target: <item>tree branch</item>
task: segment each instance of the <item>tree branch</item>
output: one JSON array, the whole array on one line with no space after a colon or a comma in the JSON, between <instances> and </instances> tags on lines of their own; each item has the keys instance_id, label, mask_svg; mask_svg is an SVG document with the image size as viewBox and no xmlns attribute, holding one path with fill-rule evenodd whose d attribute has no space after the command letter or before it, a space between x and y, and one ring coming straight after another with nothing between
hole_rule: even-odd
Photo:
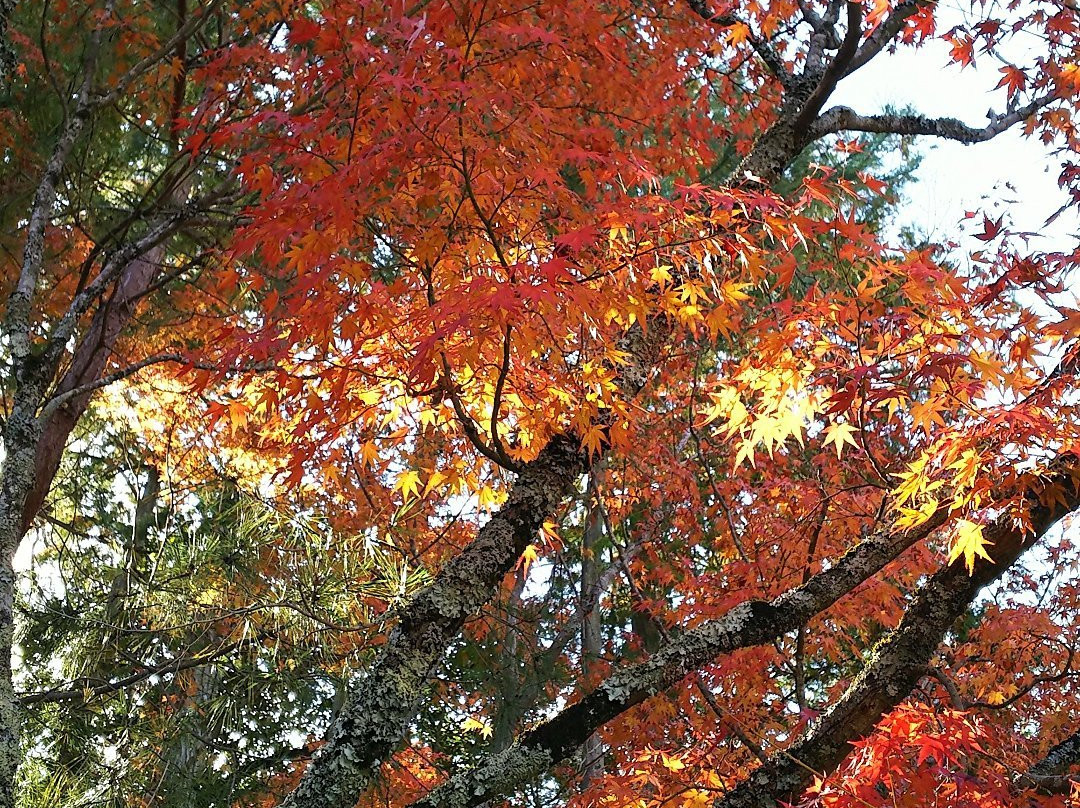
<instances>
[{"instance_id":1,"label":"tree branch","mask_svg":"<svg viewBox=\"0 0 1080 808\"><path fill-rule=\"evenodd\" d=\"M1035 504L1031 511L1031 530L1018 526L1014 518L1006 514L984 532L993 545L994 561L979 561L971 575L960 563L943 567L922 586L898 626L871 651L869 661L844 694L790 748L772 757L769 764L754 771L738 786L715 804L715 808L774 808L783 803L794 802L814 775L834 770L850 752L851 742L870 733L883 715L907 697L919 679L926 673L928 662L950 626L960 617L983 587L1000 577L1021 554L1066 514L1080 507L1080 496L1069 475L1059 475L1050 484L1064 486L1064 503L1057 499L1051 504Z\"/></svg>"},{"instance_id":2,"label":"tree branch","mask_svg":"<svg viewBox=\"0 0 1080 808\"><path fill-rule=\"evenodd\" d=\"M480 611L544 523L571 492L577 479L589 466L575 438L562 436L552 439L536 458L523 466L506 502L480 530L474 540L442 568L430 584L416 594L400 612L398 624L384 645L373 667L351 690L335 724L295 791L282 803L289 808L333 808L354 803L402 738L434 669L468 617Z\"/></svg>"},{"instance_id":3,"label":"tree branch","mask_svg":"<svg viewBox=\"0 0 1080 808\"><path fill-rule=\"evenodd\" d=\"M4 328L11 343L11 349L17 373L31 355L31 311L44 256L44 237L52 212L62 171L80 134L90 119L90 92L100 53L103 26L98 25L90 35L82 61L82 79L71 114L65 117L60 134L46 163L34 195L27 224L24 251L19 276L7 302ZM104 17L111 16L114 3L110 2L105 6Z\"/></svg>"},{"instance_id":4,"label":"tree branch","mask_svg":"<svg viewBox=\"0 0 1080 808\"><path fill-rule=\"evenodd\" d=\"M1030 773L1037 776L1047 776L1061 774L1070 766L1080 762L1080 731L1077 731L1053 747L1044 758L1030 769Z\"/></svg>"},{"instance_id":5,"label":"tree branch","mask_svg":"<svg viewBox=\"0 0 1080 808\"><path fill-rule=\"evenodd\" d=\"M909 18L922 8L936 5L936 0L903 0L879 25L867 39L846 68L844 76L850 75L873 59L900 33Z\"/></svg>"},{"instance_id":6,"label":"tree branch","mask_svg":"<svg viewBox=\"0 0 1080 808\"><path fill-rule=\"evenodd\" d=\"M1069 736L1054 746L1044 758L1031 767L1028 771L1017 778L1017 784L1021 787L1035 788L1044 793L1053 794L1067 794L1071 792L1073 785L1080 777L1066 774L1066 770L1080 762L1080 730Z\"/></svg>"},{"instance_id":7,"label":"tree branch","mask_svg":"<svg viewBox=\"0 0 1080 808\"><path fill-rule=\"evenodd\" d=\"M744 26L747 30L747 40L772 75L779 80L782 86L787 87L792 77L788 71L785 62L778 52L772 47L771 43L753 32L747 24L738 19L735 15L728 13L717 15L713 13L704 0L687 0L689 7L702 19L718 28L727 28L738 24Z\"/></svg>"},{"instance_id":8,"label":"tree branch","mask_svg":"<svg viewBox=\"0 0 1080 808\"><path fill-rule=\"evenodd\" d=\"M147 667L143 670L125 677L98 685L92 685L93 680L76 680L65 686L45 691L23 694L18 697L19 702L23 705L77 701L88 701L92 698L118 691L139 683L154 676L165 674L176 674L182 671L208 664L236 650L241 646L241 642L233 642L211 653L193 657L183 657Z\"/></svg>"},{"instance_id":9,"label":"tree branch","mask_svg":"<svg viewBox=\"0 0 1080 808\"><path fill-rule=\"evenodd\" d=\"M596 729L645 699L671 686L719 656L743 648L765 644L806 622L877 572L898 555L947 521L947 509L941 508L927 523L906 531L883 531L857 544L829 568L769 602L755 601L742 603L719 618L694 627L663 646L647 661L617 670L593 692L524 735L510 748L455 776L415 803L410 808L470 808L505 794L569 756Z\"/></svg>"},{"instance_id":10,"label":"tree branch","mask_svg":"<svg viewBox=\"0 0 1080 808\"><path fill-rule=\"evenodd\" d=\"M166 362L183 363L187 362L187 357L177 353L166 353L153 355L81 386L73 388L57 394L47 401L38 418L44 421L54 412L72 399L101 389L129 377L150 366Z\"/></svg>"},{"instance_id":11,"label":"tree branch","mask_svg":"<svg viewBox=\"0 0 1080 808\"><path fill-rule=\"evenodd\" d=\"M803 105L793 125L795 133L808 132L817 115L834 91L836 86L856 53L861 36L862 14L862 4L857 0L847 0L846 5L847 30L839 49L810 96Z\"/></svg>"},{"instance_id":12,"label":"tree branch","mask_svg":"<svg viewBox=\"0 0 1080 808\"><path fill-rule=\"evenodd\" d=\"M988 141L1015 125L1024 121L1057 99L1054 94L1046 94L1021 107L1004 114L993 116L987 126L980 128L972 127L955 118L930 118L922 115L886 114L864 116L845 106L833 107L821 115L810 128L812 139L843 131L856 131L904 135L924 135L944 138L967 144Z\"/></svg>"},{"instance_id":13,"label":"tree branch","mask_svg":"<svg viewBox=\"0 0 1080 808\"><path fill-rule=\"evenodd\" d=\"M744 602L717 619L699 625L666 644L647 661L617 671L591 693L527 733L507 749L458 774L415 803L410 808L472 808L507 793L566 758L600 726L724 654L738 649L765 644L805 623L873 575L908 548L947 522L947 508L941 508L924 524L906 531L882 531L854 546L833 565L771 601ZM985 531L995 542L996 564L981 564L970 577L963 566L954 564L941 569L919 593L898 629L879 646L881 662L870 666L839 703L832 708L810 734L805 754L813 753L824 760L848 751L848 740L870 730L883 711L905 697L923 672L943 633L983 585L1006 570L1029 544L1028 535L1006 516ZM782 752L759 770L742 790L763 801L722 803L723 807L775 805L774 793L795 793L809 775L801 755L797 766ZM1070 486L1062 503L1034 506L1031 519L1036 536L1041 536L1053 523L1080 505L1080 493ZM878 705L866 701L879 684L892 701ZM1054 477L1050 484L1064 484L1072 480L1065 474ZM854 704L866 707L857 716Z\"/></svg>"},{"instance_id":14,"label":"tree branch","mask_svg":"<svg viewBox=\"0 0 1080 808\"><path fill-rule=\"evenodd\" d=\"M163 60L171 57L174 52L212 18L221 4L221 0L211 0L200 14L187 18L169 39L164 42L152 53L137 62L118 78L113 86L108 91L93 95L91 105L95 107L106 106L116 101L133 82Z\"/></svg>"}]
</instances>

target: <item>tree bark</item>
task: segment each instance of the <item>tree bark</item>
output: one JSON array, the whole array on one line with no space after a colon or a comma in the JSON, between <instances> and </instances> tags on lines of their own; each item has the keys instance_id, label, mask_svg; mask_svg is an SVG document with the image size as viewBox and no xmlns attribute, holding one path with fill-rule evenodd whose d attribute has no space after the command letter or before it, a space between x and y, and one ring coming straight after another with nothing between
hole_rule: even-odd
<instances>
[{"instance_id":1,"label":"tree bark","mask_svg":"<svg viewBox=\"0 0 1080 808\"><path fill-rule=\"evenodd\" d=\"M946 507L916 529L894 532L884 531L856 545L830 567L769 602L753 601L740 604L722 617L686 631L645 662L616 671L592 693L526 734L508 749L455 776L410 808L470 808L510 792L568 757L596 729L633 706L671 686L718 657L738 649L764 644L796 629L869 578L906 549L948 521ZM733 801L722 808L775 807L778 800L794 798L812 772L835 767L848 751L850 741L868 732L886 710L908 695L945 631L985 584L1002 574L1029 544L1030 535L1004 517L986 531L988 539L995 542L994 564L981 563L971 576L962 565L952 564L936 573L913 601L900 626L878 647L872 662L848 692L791 752L800 760L795 764L786 751L771 759L729 796ZM1064 499L1051 506L1036 505L1031 516L1036 538L1066 514L1080 506L1080 496L1064 474L1052 481L1062 486ZM805 762L822 764L808 770Z\"/></svg>"},{"instance_id":2,"label":"tree bark","mask_svg":"<svg viewBox=\"0 0 1080 808\"><path fill-rule=\"evenodd\" d=\"M999 578L1031 545L1065 515L1080 507L1080 497L1069 478L1060 479L1065 498L1049 505L1037 504L1031 513L1031 531L1018 527L1010 516L1002 517L984 534L993 545L993 561L979 560L972 574L958 562L942 568L921 587L898 626L875 647L867 664L844 694L790 748L772 757L730 793L715 803L716 808L773 808L796 801L816 773L825 774L835 769L849 754L852 742L870 733L882 717L910 694L950 626L963 614L983 587Z\"/></svg>"},{"instance_id":3,"label":"tree bark","mask_svg":"<svg viewBox=\"0 0 1080 808\"><path fill-rule=\"evenodd\" d=\"M580 590L581 636L581 663L583 680L586 688L590 687L596 676L602 644L599 602L602 595L600 588L601 577L600 572L599 545L603 535L604 520L601 512L600 493L596 471L590 474L586 492L587 517L582 538L582 566ZM604 772L603 744L597 733L592 733L582 746L582 787L586 787Z\"/></svg>"},{"instance_id":4,"label":"tree bark","mask_svg":"<svg viewBox=\"0 0 1080 808\"><path fill-rule=\"evenodd\" d=\"M535 459L523 468L511 490L508 501L479 531L476 538L438 573L433 581L409 601L371 670L351 690L337 720L295 791L282 804L291 808L333 808L354 804L364 789L376 779L381 764L394 752L423 695L433 670L467 618L479 612L546 521L571 492L577 480L588 465L575 439L557 436Z\"/></svg>"},{"instance_id":5,"label":"tree bark","mask_svg":"<svg viewBox=\"0 0 1080 808\"><path fill-rule=\"evenodd\" d=\"M512 747L479 763L475 768L459 773L414 804L411 808L471 808L498 796L503 796L572 754L598 727L674 684L713 660L734 650L765 644L794 629L831 605L946 521L947 511L943 508L923 525L909 531L882 532L856 545L830 567L770 602L748 600L719 617L688 630L664 645L646 661L618 669L586 697L522 736Z\"/></svg>"}]
</instances>

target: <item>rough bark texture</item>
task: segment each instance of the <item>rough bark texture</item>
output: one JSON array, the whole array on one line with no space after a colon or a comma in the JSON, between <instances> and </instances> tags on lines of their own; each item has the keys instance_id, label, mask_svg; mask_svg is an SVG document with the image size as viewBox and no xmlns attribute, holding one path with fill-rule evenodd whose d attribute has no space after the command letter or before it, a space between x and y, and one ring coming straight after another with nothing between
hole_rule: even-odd
<instances>
[{"instance_id":1,"label":"rough bark texture","mask_svg":"<svg viewBox=\"0 0 1080 808\"><path fill-rule=\"evenodd\" d=\"M428 586L419 592L401 612L399 621L373 667L351 692L334 727L300 783L284 804L292 808L335 808L352 804L378 774L379 765L393 752L415 712L433 670L467 618L480 611L544 523L571 492L578 477L587 467L576 440L557 437L519 474L506 504L481 528L475 540L445 566Z\"/></svg>"},{"instance_id":2,"label":"rough bark texture","mask_svg":"<svg viewBox=\"0 0 1080 808\"><path fill-rule=\"evenodd\" d=\"M689 630L674 640L665 644L647 661L616 671L593 692L521 737L512 747L484 761L474 769L461 772L414 804L412 808L469 808L506 794L571 755L596 729L635 705L673 685L721 655L743 648L764 644L796 628L846 594L945 521L947 512L943 509L926 523L913 530L879 533L855 546L832 566L770 602L755 601L741 604L719 618Z\"/></svg>"},{"instance_id":3,"label":"rough bark texture","mask_svg":"<svg viewBox=\"0 0 1080 808\"><path fill-rule=\"evenodd\" d=\"M1080 761L1080 730L1056 745L1051 750L1041 761L1031 768L1029 773L1037 777L1048 777L1062 774L1066 769Z\"/></svg>"},{"instance_id":4,"label":"rough bark texture","mask_svg":"<svg viewBox=\"0 0 1080 808\"><path fill-rule=\"evenodd\" d=\"M14 605L17 580L13 565L14 557L23 536L22 517L26 498L33 482L33 464L35 447L40 434L40 426L35 416L34 397L25 394L18 397L5 425L3 437L5 454L0 482L0 808L13 808L15 803L14 784L20 757L19 744L19 707L12 680L11 658L14 636ZM41 381L26 377L33 374L24 367L21 377L28 387L40 389Z\"/></svg>"},{"instance_id":5,"label":"rough bark texture","mask_svg":"<svg viewBox=\"0 0 1080 808\"><path fill-rule=\"evenodd\" d=\"M14 69L16 61L15 54L8 37L8 28L10 16L15 6L15 0L0 0L0 83L6 82L8 77Z\"/></svg>"},{"instance_id":6,"label":"rough bark texture","mask_svg":"<svg viewBox=\"0 0 1080 808\"><path fill-rule=\"evenodd\" d=\"M1075 783L1080 782L1080 775L1068 775L1067 770L1080 762L1080 730L1069 736L1054 746L1043 759L1030 768L1027 772L1018 778L1018 785L1022 788L1034 788L1046 794L1071 794Z\"/></svg>"},{"instance_id":7,"label":"rough bark texture","mask_svg":"<svg viewBox=\"0 0 1080 808\"><path fill-rule=\"evenodd\" d=\"M588 513L582 539L582 551L580 593L582 677L587 687L594 679L602 648L601 621L599 602L602 595L599 552L599 546L603 536L603 520L599 502L600 492L595 471L590 477L586 493ZM587 738L581 747L582 761L582 782L583 788L603 773L604 768L602 740L595 733Z\"/></svg>"},{"instance_id":8,"label":"rough bark texture","mask_svg":"<svg viewBox=\"0 0 1080 808\"><path fill-rule=\"evenodd\" d=\"M851 751L851 742L870 733L881 718L909 695L950 626L969 606L981 588L1000 577L1033 542L1068 513L1080 506L1080 497L1070 480L1061 480L1066 502L1057 501L1053 506L1037 505L1032 512L1032 533L1017 527L1011 518L1000 520L984 533L993 544L993 562L980 561L971 574L958 562L940 569L920 590L906 611L900 625L877 645L865 667L847 690L796 743L753 772L743 783L715 804L717 808L778 808L781 804L794 803L816 773L827 773L835 769Z\"/></svg>"},{"instance_id":9,"label":"rough bark texture","mask_svg":"<svg viewBox=\"0 0 1080 808\"><path fill-rule=\"evenodd\" d=\"M513 746L458 774L415 804L411 808L469 808L510 792L566 758L600 726L721 655L737 649L763 644L799 627L874 574L903 551L945 523L948 513L943 507L925 524L913 530L878 534L860 543L830 567L769 602L745 602L722 617L692 629L665 645L647 661L615 672L596 690L549 721L524 734ZM811 773L835 768L850 749L849 742L869 732L882 715L910 692L947 629L985 584L1002 574L1029 544L1029 535L1004 519L986 531L987 538L995 543L995 563L979 565L972 576L958 563L943 568L920 590L899 627L878 646L872 660L846 694L791 751L771 759L720 804L722 808L775 807L778 799L792 799L804 788ZM1057 520L1080 505L1080 497L1065 477L1055 481L1071 492L1054 507L1038 505L1032 510L1034 536L1041 536Z\"/></svg>"}]
</instances>

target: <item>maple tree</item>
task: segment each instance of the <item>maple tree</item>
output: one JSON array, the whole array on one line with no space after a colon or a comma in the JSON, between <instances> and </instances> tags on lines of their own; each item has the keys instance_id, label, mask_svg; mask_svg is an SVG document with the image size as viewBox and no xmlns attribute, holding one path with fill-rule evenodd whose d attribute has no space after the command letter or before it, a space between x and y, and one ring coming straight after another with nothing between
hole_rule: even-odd
<instances>
[{"instance_id":1,"label":"maple tree","mask_svg":"<svg viewBox=\"0 0 1080 808\"><path fill-rule=\"evenodd\" d=\"M890 233L897 189L909 172L885 170L878 156L899 138L934 137L975 144L1017 127L1059 153L1065 216L1077 205L1078 11L1068 2L972 7L956 20L930 1L736 3L423 0L414 4L365 0L52 3L19 5L4 31L15 57L3 92L4 450L0 497L0 807L57 796L123 805L472 806L495 803L706 806L1068 804L1080 748L1076 732L1076 548L1055 524L1080 505L1073 252L1040 252L1001 215L975 211L961 226L982 246L974 252ZM853 110L830 100L844 79L896 48L925 48L947 42L954 69L999 70L999 109L981 126L906 110ZM30 543L32 567L17 571L14 556Z\"/></svg>"}]
</instances>

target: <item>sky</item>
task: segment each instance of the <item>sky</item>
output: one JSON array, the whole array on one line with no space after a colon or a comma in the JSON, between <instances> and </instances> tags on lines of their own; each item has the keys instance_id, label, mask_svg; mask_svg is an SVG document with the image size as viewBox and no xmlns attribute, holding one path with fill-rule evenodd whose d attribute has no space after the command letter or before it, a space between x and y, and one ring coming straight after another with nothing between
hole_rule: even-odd
<instances>
[{"instance_id":1,"label":"sky","mask_svg":"<svg viewBox=\"0 0 1080 808\"><path fill-rule=\"evenodd\" d=\"M1041 234L1030 243L1034 249L1049 252L1072 249L1080 229L1080 219L1074 211L1063 215L1049 227L1043 223L1066 201L1057 185L1062 159L1035 138L1024 138L1019 125L987 143L968 145L925 137L918 141L924 158L901 215L935 241L955 238L965 211L982 211L996 215L1003 209L1002 199L1015 200L1008 212L1016 229ZM946 43L935 41L918 48L902 48L894 54L883 54L840 84L830 104L848 105L863 115L882 111L887 104L900 107L909 105L932 117L955 117L974 127L986 126L988 108L1005 109L1003 91L993 89L1000 79L1000 62L987 55L978 55L972 67L948 66L949 49ZM1005 56L1019 64L1031 64L1038 41L1022 32L1014 40ZM942 32L963 20L955 2L939 5L938 32ZM964 223L969 232L976 228L974 220ZM968 243L973 250L979 242Z\"/></svg>"}]
</instances>

